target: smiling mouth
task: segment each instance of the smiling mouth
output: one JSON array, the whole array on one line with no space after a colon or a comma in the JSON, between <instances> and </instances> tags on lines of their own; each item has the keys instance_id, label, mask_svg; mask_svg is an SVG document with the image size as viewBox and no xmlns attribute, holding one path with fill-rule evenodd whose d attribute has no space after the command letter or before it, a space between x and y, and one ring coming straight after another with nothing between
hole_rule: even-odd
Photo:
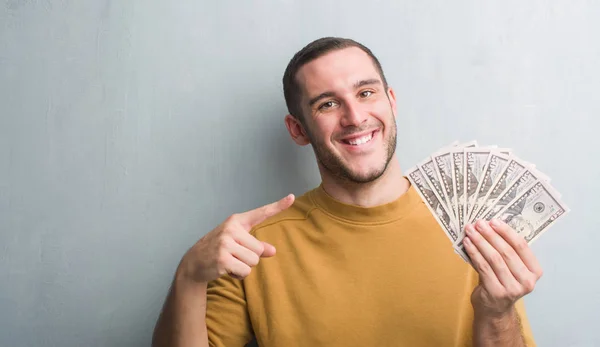
<instances>
[{"instance_id":1,"label":"smiling mouth","mask_svg":"<svg viewBox=\"0 0 600 347\"><path fill-rule=\"evenodd\" d=\"M350 139L342 139L341 142L348 145L357 146L370 142L373 138L376 131L374 131L365 135L358 137Z\"/></svg>"}]
</instances>

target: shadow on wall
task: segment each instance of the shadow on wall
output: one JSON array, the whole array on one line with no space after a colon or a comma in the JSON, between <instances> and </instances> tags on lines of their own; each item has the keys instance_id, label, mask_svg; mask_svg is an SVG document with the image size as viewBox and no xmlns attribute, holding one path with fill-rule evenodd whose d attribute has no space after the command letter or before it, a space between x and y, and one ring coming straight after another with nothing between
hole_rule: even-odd
<instances>
[{"instance_id":1,"label":"shadow on wall","mask_svg":"<svg viewBox=\"0 0 600 347\"><path fill-rule=\"evenodd\" d=\"M277 131L277 136L273 136L270 140L273 142L268 145L272 151L272 158L270 170L278 173L278 181L282 184L285 191L294 193L298 196L307 190L315 187L320 181L317 166L315 162L314 153L310 145L302 147L293 142L284 124L282 124L283 131Z\"/></svg>"},{"instance_id":2,"label":"shadow on wall","mask_svg":"<svg viewBox=\"0 0 600 347\"><path fill-rule=\"evenodd\" d=\"M285 111L277 107L274 107L269 111L262 114L269 114L257 125L255 130L244 135L249 137L246 143L252 143L257 145L250 152L242 151L255 158L260 164L254 169L259 171L257 176L251 178L251 182L257 184L255 187L269 186L270 192L266 192L264 196L259 196L264 193L252 191L260 195L256 198L265 201L273 201L293 192L297 197L320 183L320 178L314 157L314 153L311 146L298 146L291 138L284 123ZM239 158L243 160L248 158Z\"/></svg>"}]
</instances>

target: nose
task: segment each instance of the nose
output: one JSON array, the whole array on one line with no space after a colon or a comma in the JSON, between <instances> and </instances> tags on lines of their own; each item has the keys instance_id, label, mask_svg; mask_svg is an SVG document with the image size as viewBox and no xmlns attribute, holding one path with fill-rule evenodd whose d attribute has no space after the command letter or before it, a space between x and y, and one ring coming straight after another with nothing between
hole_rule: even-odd
<instances>
[{"instance_id":1,"label":"nose","mask_svg":"<svg viewBox=\"0 0 600 347\"><path fill-rule=\"evenodd\" d=\"M341 118L340 122L343 127L354 126L359 126L367 120L367 113L363 110L358 102L351 100L344 103L343 112L342 118Z\"/></svg>"}]
</instances>

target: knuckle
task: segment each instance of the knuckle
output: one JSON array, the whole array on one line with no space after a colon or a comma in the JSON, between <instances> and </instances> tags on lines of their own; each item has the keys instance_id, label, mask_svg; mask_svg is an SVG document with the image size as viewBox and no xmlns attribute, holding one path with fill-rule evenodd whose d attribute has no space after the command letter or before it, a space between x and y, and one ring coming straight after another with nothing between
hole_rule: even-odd
<instances>
[{"instance_id":1,"label":"knuckle","mask_svg":"<svg viewBox=\"0 0 600 347\"><path fill-rule=\"evenodd\" d=\"M480 272L483 274L490 274L492 271L492 269L488 262L483 261L485 262L481 262L479 265Z\"/></svg>"},{"instance_id":2,"label":"knuckle","mask_svg":"<svg viewBox=\"0 0 600 347\"><path fill-rule=\"evenodd\" d=\"M242 278L244 278L250 275L251 271L251 268L247 266L244 267L239 270L239 271L238 275Z\"/></svg>"},{"instance_id":3,"label":"knuckle","mask_svg":"<svg viewBox=\"0 0 600 347\"><path fill-rule=\"evenodd\" d=\"M516 287L511 287L507 292L507 299L514 301L521 297L524 294L522 289L515 286Z\"/></svg>"},{"instance_id":4,"label":"knuckle","mask_svg":"<svg viewBox=\"0 0 600 347\"><path fill-rule=\"evenodd\" d=\"M494 253L490 254L490 262L497 265L501 264L505 261L504 260L501 254L497 252L492 252Z\"/></svg>"},{"instance_id":5,"label":"knuckle","mask_svg":"<svg viewBox=\"0 0 600 347\"><path fill-rule=\"evenodd\" d=\"M252 267L258 265L259 261L259 256L255 254L254 254L250 257L248 265Z\"/></svg>"},{"instance_id":6,"label":"knuckle","mask_svg":"<svg viewBox=\"0 0 600 347\"><path fill-rule=\"evenodd\" d=\"M219 267L217 271L217 273L219 277L223 276L227 274L227 270L223 267Z\"/></svg>"},{"instance_id":7,"label":"knuckle","mask_svg":"<svg viewBox=\"0 0 600 347\"><path fill-rule=\"evenodd\" d=\"M218 247L220 250L225 249L226 249L230 246L230 242L228 237L222 237L218 239Z\"/></svg>"},{"instance_id":8,"label":"knuckle","mask_svg":"<svg viewBox=\"0 0 600 347\"><path fill-rule=\"evenodd\" d=\"M524 251L528 249L528 244L524 238L522 237L518 237L515 245L517 250L520 251Z\"/></svg>"},{"instance_id":9,"label":"knuckle","mask_svg":"<svg viewBox=\"0 0 600 347\"><path fill-rule=\"evenodd\" d=\"M231 223L226 223L223 227L223 234L228 235L234 235L236 231L235 225L237 225L237 223L235 222L229 222Z\"/></svg>"},{"instance_id":10,"label":"knuckle","mask_svg":"<svg viewBox=\"0 0 600 347\"><path fill-rule=\"evenodd\" d=\"M273 203L263 206L262 211L263 213L268 214L273 212L277 207L278 203L276 202L274 203Z\"/></svg>"},{"instance_id":11,"label":"knuckle","mask_svg":"<svg viewBox=\"0 0 600 347\"><path fill-rule=\"evenodd\" d=\"M224 268L228 262L230 257L230 255L227 251L223 250L221 250L218 252L217 259L217 263L219 268Z\"/></svg>"},{"instance_id":12,"label":"knuckle","mask_svg":"<svg viewBox=\"0 0 600 347\"><path fill-rule=\"evenodd\" d=\"M234 223L239 219L239 215L237 214L233 214L231 215L225 219L224 224L225 228L226 227Z\"/></svg>"},{"instance_id":13,"label":"knuckle","mask_svg":"<svg viewBox=\"0 0 600 347\"><path fill-rule=\"evenodd\" d=\"M530 276L524 281L523 286L526 292L526 293L530 293L534 290L536 283L536 279L532 276Z\"/></svg>"},{"instance_id":14,"label":"knuckle","mask_svg":"<svg viewBox=\"0 0 600 347\"><path fill-rule=\"evenodd\" d=\"M263 243L261 242L260 241L257 245L256 249L258 253L257 256L260 255L262 255L264 253L265 247Z\"/></svg>"},{"instance_id":15,"label":"knuckle","mask_svg":"<svg viewBox=\"0 0 600 347\"><path fill-rule=\"evenodd\" d=\"M235 230L235 227L242 224L243 219L242 215L238 213L234 213L227 218L224 223L224 227L228 229L229 230Z\"/></svg>"},{"instance_id":16,"label":"knuckle","mask_svg":"<svg viewBox=\"0 0 600 347\"><path fill-rule=\"evenodd\" d=\"M509 260L514 258L514 251L509 247L502 247L499 251L501 258Z\"/></svg>"}]
</instances>

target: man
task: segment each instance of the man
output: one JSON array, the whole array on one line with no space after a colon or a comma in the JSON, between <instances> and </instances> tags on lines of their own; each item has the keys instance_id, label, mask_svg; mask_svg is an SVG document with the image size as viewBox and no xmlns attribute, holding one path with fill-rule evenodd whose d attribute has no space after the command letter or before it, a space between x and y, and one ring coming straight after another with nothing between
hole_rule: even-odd
<instances>
[{"instance_id":1,"label":"man","mask_svg":"<svg viewBox=\"0 0 600 347\"><path fill-rule=\"evenodd\" d=\"M324 38L312 42L293 57L283 75L284 93L290 114L284 119L291 138L299 145L312 144L322 179L320 186L295 199L292 194L279 201L248 212L233 215L202 238L183 256L154 334L154 346L243 346L255 336L260 346L530 346L534 343L521 298L532 290L543 272L524 240L505 224L482 222L466 226L465 248L473 264L473 268L455 254L433 217L402 173L396 155L396 94L388 85L379 62L369 49L350 39Z\"/></svg>"}]
</instances>

